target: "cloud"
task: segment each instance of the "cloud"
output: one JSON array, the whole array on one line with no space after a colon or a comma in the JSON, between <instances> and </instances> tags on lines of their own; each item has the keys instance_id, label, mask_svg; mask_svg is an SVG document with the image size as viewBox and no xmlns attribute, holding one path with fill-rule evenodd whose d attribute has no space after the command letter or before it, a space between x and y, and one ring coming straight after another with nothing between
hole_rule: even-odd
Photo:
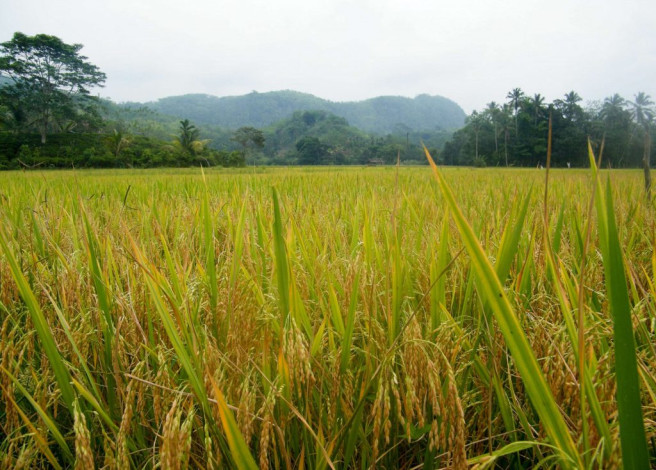
<instances>
[{"instance_id":1,"label":"cloud","mask_svg":"<svg viewBox=\"0 0 656 470\"><path fill-rule=\"evenodd\" d=\"M0 20L0 40L8 40L17 29L27 34L45 33L57 35L66 41L85 44L83 52L109 76L102 94L118 101L147 101L174 94L199 93L226 95L281 89L294 89L337 101L364 99L382 94L412 96L422 93L443 95L456 101L469 112L492 100L503 102L509 89L520 86L528 94L541 93L550 101L573 89L586 99L600 99L617 92L630 99L639 90L654 95L656 40L652 20L656 15L656 2L644 1L521 1L492 2L468 0L459 2L382 0L334 1L329 2L241 0L180 2L143 0L83 1L6 0Z\"/></svg>"}]
</instances>

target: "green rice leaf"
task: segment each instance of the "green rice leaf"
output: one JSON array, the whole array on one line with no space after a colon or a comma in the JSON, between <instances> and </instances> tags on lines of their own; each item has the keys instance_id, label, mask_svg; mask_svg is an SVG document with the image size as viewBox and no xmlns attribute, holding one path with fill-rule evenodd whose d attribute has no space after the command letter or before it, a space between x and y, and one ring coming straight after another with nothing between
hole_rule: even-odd
<instances>
[{"instance_id":1,"label":"green rice leaf","mask_svg":"<svg viewBox=\"0 0 656 470\"><path fill-rule=\"evenodd\" d=\"M607 181L605 194L600 188L601 184L594 160L592 149L589 144L589 153L593 175L598 186L596 197L596 205L598 216L598 227L610 310L613 321L613 334L615 349L615 370L617 385L617 400L623 465L625 469L640 469L649 468L649 459L641 405L640 384L637 365L636 348L631 317L631 309L621 245L615 220L610 181Z\"/></svg>"},{"instance_id":2,"label":"green rice leaf","mask_svg":"<svg viewBox=\"0 0 656 470\"><path fill-rule=\"evenodd\" d=\"M447 204L457 226L464 244L471 258L472 266L476 273L481 290L480 294L490 307L503 334L532 403L541 420L547 434L561 453L563 467L582 466L577 448L553 396L519 321L498 277L473 231L460 209L450 188L435 164L427 149L424 147L425 153Z\"/></svg>"}]
</instances>

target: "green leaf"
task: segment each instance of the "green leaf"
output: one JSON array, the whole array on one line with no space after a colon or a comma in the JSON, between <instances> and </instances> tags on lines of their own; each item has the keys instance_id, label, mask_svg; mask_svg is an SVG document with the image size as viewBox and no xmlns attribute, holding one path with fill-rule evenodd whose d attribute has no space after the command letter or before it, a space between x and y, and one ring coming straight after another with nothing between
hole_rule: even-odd
<instances>
[{"instance_id":1,"label":"green leaf","mask_svg":"<svg viewBox=\"0 0 656 470\"><path fill-rule=\"evenodd\" d=\"M497 275L473 231L460 209L450 188L439 171L427 149L424 147L425 153L459 231L464 244L471 258L472 268L475 271L483 300L489 305L503 334L531 401L541 420L547 434L562 454L562 465L566 467L582 466L578 451L558 406L545 379L520 323Z\"/></svg>"},{"instance_id":2,"label":"green leaf","mask_svg":"<svg viewBox=\"0 0 656 470\"><path fill-rule=\"evenodd\" d=\"M282 224L277 192L273 187L272 192L274 211L274 222L273 229L274 247L276 267L276 275L278 286L278 297L282 324L284 324L290 312L290 280L286 249L283 233Z\"/></svg>"},{"instance_id":3,"label":"green leaf","mask_svg":"<svg viewBox=\"0 0 656 470\"><path fill-rule=\"evenodd\" d=\"M641 404L639 376L637 367L636 348L632 324L630 303L621 245L618 235L613 206L610 180L607 181L605 195L602 190L590 143L588 147L592 171L597 185L596 206L598 217L598 228L604 268L606 285L613 324L613 333L615 349L615 370L617 385L617 401L623 465L625 469L640 469L649 468L649 459Z\"/></svg>"},{"instance_id":4,"label":"green leaf","mask_svg":"<svg viewBox=\"0 0 656 470\"><path fill-rule=\"evenodd\" d=\"M57 346L47 321L25 277L19 267L15 257L6 240L4 231L0 228L0 245L9 265L13 277L18 287L21 296L28 309L33 323L55 375L56 380L62 394L62 398L72 416L73 414L73 402L75 397L73 388L71 384L72 380L69 371Z\"/></svg>"},{"instance_id":5,"label":"green leaf","mask_svg":"<svg viewBox=\"0 0 656 470\"><path fill-rule=\"evenodd\" d=\"M13 375L3 367L0 366L0 369L10 378L21 393L30 403L49 430L55 440L59 445L67 461L74 462L74 456L70 449L66 443L64 438L51 416L36 402L32 396Z\"/></svg>"},{"instance_id":6,"label":"green leaf","mask_svg":"<svg viewBox=\"0 0 656 470\"><path fill-rule=\"evenodd\" d=\"M258 468L232 413L226 402L223 394L218 387L211 374L208 374L212 385L219 410L220 417L233 460L239 470L257 470Z\"/></svg>"}]
</instances>

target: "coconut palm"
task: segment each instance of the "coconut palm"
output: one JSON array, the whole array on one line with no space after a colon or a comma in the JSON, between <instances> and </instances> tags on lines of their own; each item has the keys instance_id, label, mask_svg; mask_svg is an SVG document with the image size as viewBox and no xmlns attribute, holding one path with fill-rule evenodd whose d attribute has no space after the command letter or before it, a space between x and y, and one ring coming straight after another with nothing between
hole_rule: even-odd
<instances>
[{"instance_id":1,"label":"coconut palm","mask_svg":"<svg viewBox=\"0 0 656 470\"><path fill-rule=\"evenodd\" d=\"M473 111L471 115L467 119L467 123L470 127L474 133L475 141L475 161L479 161L479 135L482 128L485 120L484 116L480 114L476 111Z\"/></svg>"},{"instance_id":2,"label":"coconut palm","mask_svg":"<svg viewBox=\"0 0 656 470\"><path fill-rule=\"evenodd\" d=\"M635 97L635 100L631 104L635 121L644 131L643 162L643 166L645 181L645 188L647 200L651 200L651 185L650 162L650 157L651 137L650 132L655 113L654 104L649 95L643 92L639 92Z\"/></svg>"},{"instance_id":3,"label":"coconut palm","mask_svg":"<svg viewBox=\"0 0 656 470\"><path fill-rule=\"evenodd\" d=\"M509 166L508 155L508 144L510 135L513 125L510 106L507 104L505 104L500 111L498 117L499 129L499 133L504 136L504 150L505 162L507 168Z\"/></svg>"},{"instance_id":4,"label":"coconut palm","mask_svg":"<svg viewBox=\"0 0 656 470\"><path fill-rule=\"evenodd\" d=\"M507 94L506 98L510 100L510 104L514 112L515 130L516 136L518 133L518 114L521 102L525 95L523 91L519 88L515 88Z\"/></svg>"},{"instance_id":5,"label":"coconut palm","mask_svg":"<svg viewBox=\"0 0 656 470\"><path fill-rule=\"evenodd\" d=\"M632 137L631 128L631 121L632 117L631 112L627 108L629 103L617 93L605 99L599 111L599 118L603 124L603 129L606 143L606 147L609 159L619 165L623 160L629 148Z\"/></svg>"},{"instance_id":6,"label":"coconut palm","mask_svg":"<svg viewBox=\"0 0 656 470\"><path fill-rule=\"evenodd\" d=\"M129 138L124 134L122 130L114 129L114 133L107 136L105 141L108 148L112 153L117 160L120 156L122 150L129 146L131 142Z\"/></svg>"},{"instance_id":7,"label":"coconut palm","mask_svg":"<svg viewBox=\"0 0 656 470\"><path fill-rule=\"evenodd\" d=\"M607 127L611 126L619 121L622 115L626 113L625 106L626 108L627 102L617 93L612 96L605 99L600 112L600 116Z\"/></svg>"},{"instance_id":8,"label":"coconut palm","mask_svg":"<svg viewBox=\"0 0 656 470\"><path fill-rule=\"evenodd\" d=\"M542 114L543 116L544 110L544 97L539 93L534 95L534 97L528 99L528 105L534 120L534 126L538 126L537 125L538 120Z\"/></svg>"},{"instance_id":9,"label":"coconut palm","mask_svg":"<svg viewBox=\"0 0 656 470\"><path fill-rule=\"evenodd\" d=\"M576 121L581 117L583 112L582 108L578 104L582 99L575 91L571 91L565 94L565 99L563 100L558 99L554 101L555 106L560 110L564 118L569 121Z\"/></svg>"},{"instance_id":10,"label":"coconut palm","mask_svg":"<svg viewBox=\"0 0 656 470\"><path fill-rule=\"evenodd\" d=\"M207 140L199 140L200 131L187 119L180 121L180 131L179 135L175 136L174 143L173 141L174 146L187 155L194 156L202 152L209 141Z\"/></svg>"},{"instance_id":11,"label":"coconut palm","mask_svg":"<svg viewBox=\"0 0 656 470\"><path fill-rule=\"evenodd\" d=\"M484 114L489 118L493 125L494 131L495 146L495 150L496 158L498 158L498 125L499 115L501 111L498 104L493 101L488 103Z\"/></svg>"}]
</instances>

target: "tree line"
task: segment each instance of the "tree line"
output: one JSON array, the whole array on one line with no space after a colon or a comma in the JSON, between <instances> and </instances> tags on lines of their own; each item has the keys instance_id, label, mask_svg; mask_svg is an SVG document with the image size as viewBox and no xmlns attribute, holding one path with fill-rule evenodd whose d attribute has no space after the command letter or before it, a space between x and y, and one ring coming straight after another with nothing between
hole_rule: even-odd
<instances>
[{"instance_id":1,"label":"tree line","mask_svg":"<svg viewBox=\"0 0 656 470\"><path fill-rule=\"evenodd\" d=\"M651 97L643 92L637 93L631 101L616 93L600 102L591 103L585 107L581 106L582 98L574 90L548 104L541 94L527 95L519 88L515 88L507 94L505 103L490 102L484 109L472 112L467 118L463 128L455 132L452 139L447 142L440 157L443 163L454 165L497 166L537 166L546 164L548 123L551 115L553 132L552 165L561 167L574 166L584 166L588 164L587 144L588 138L599 148L604 141L603 157L605 164L616 168L648 166L651 159L651 141L655 132L654 120L655 110Z\"/></svg>"},{"instance_id":2,"label":"tree line","mask_svg":"<svg viewBox=\"0 0 656 470\"><path fill-rule=\"evenodd\" d=\"M237 133L233 137L243 149L218 150L209 146L209 139L201 139L199 129L186 118L178 122L172 134L155 137L146 133L132 132L123 119L110 118L112 106L89 93L91 88L103 86L107 76L80 54L81 44L67 44L57 37L44 34L30 36L17 32L10 41L0 43L0 169L43 166L52 167L134 167L208 165L243 166L248 142L260 142L257 135L247 142Z\"/></svg>"},{"instance_id":3,"label":"tree line","mask_svg":"<svg viewBox=\"0 0 656 470\"><path fill-rule=\"evenodd\" d=\"M399 122L388 135L370 134L350 125L345 119L324 110L297 111L287 118L261 129L248 126L233 130L208 125L198 126L188 120L163 115L146 108L115 104L91 95L91 88L103 86L107 76L80 54L83 45L65 43L56 37L43 34L31 36L16 32L11 40L0 44L0 169L37 166L68 167L138 167L203 165L242 166L249 164L392 164L397 161L426 164L421 145L426 145L444 164L487 166L538 166L546 163L548 121L551 116L553 128L552 164L558 167L587 165L587 138L596 143L604 142L604 162L614 167L643 167L648 180L654 124L654 103L646 93L639 93L631 100L615 95L583 107L581 98L574 90L549 104L540 93L529 97L519 87L509 91L505 103L492 103L468 116L464 127L454 133L439 128L418 132Z\"/></svg>"},{"instance_id":4,"label":"tree line","mask_svg":"<svg viewBox=\"0 0 656 470\"><path fill-rule=\"evenodd\" d=\"M422 142L434 150L441 148L451 133L437 127L433 130L418 132L400 123L395 125L392 133L383 136L367 133L351 125L343 118L324 110L296 111L286 118L260 129L248 126L232 130L206 124L198 126L188 120L165 115L141 105L127 104L119 105L92 95L90 89L103 86L107 76L80 54L83 45L65 43L56 37L43 34L31 36L15 32L13 40L0 44L0 169L24 167L137 167L201 165L243 166L247 164L302 165L341 164L395 163L399 158L406 163L424 163Z\"/></svg>"}]
</instances>

